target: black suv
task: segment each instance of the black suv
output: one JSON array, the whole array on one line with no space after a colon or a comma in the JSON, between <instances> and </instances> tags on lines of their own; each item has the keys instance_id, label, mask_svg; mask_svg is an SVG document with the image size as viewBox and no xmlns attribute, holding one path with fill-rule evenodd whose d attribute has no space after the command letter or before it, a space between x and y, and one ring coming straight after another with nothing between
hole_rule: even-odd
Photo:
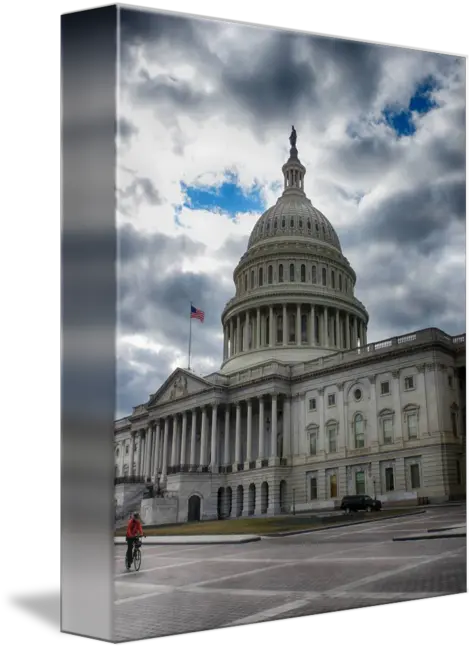
<instances>
[{"instance_id":1,"label":"black suv","mask_svg":"<svg viewBox=\"0 0 470 646\"><path fill-rule=\"evenodd\" d=\"M342 498L340 509L345 511L347 513L361 511L380 511L382 506L382 502L367 495L349 495Z\"/></svg>"}]
</instances>

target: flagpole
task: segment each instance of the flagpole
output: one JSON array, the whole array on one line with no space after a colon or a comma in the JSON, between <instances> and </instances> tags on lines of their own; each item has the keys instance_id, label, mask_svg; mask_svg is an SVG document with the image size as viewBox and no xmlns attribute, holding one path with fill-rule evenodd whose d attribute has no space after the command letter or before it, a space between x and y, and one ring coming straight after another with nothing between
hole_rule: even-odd
<instances>
[{"instance_id":1,"label":"flagpole","mask_svg":"<svg viewBox=\"0 0 470 646\"><path fill-rule=\"evenodd\" d=\"M190 302L190 321L189 340L188 359L188 370L190 370L191 350L191 335L192 327L191 325L192 321L191 310L192 306L192 302Z\"/></svg>"}]
</instances>

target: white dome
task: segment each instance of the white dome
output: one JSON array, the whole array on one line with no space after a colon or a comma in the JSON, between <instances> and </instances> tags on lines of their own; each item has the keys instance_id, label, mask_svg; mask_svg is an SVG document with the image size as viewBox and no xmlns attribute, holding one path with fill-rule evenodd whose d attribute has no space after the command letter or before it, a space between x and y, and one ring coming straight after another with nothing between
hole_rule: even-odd
<instances>
[{"instance_id":1,"label":"white dome","mask_svg":"<svg viewBox=\"0 0 470 646\"><path fill-rule=\"evenodd\" d=\"M341 252L341 247L338 236L328 219L312 205L311 201L305 196L297 194L285 194L278 199L276 204L268 209L258 220L249 238L248 249L262 241L272 238L287 238L292 236L309 238L314 242L321 241L331 245Z\"/></svg>"}]
</instances>

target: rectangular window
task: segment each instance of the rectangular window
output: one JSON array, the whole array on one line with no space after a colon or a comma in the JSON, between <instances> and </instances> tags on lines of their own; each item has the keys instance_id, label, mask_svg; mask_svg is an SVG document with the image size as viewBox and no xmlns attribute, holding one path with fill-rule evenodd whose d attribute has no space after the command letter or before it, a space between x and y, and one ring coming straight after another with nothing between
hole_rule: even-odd
<instances>
[{"instance_id":1,"label":"rectangular window","mask_svg":"<svg viewBox=\"0 0 470 646\"><path fill-rule=\"evenodd\" d=\"M310 499L313 500L317 499L318 495L317 494L317 479L315 478L311 478L310 483Z\"/></svg>"},{"instance_id":2,"label":"rectangular window","mask_svg":"<svg viewBox=\"0 0 470 646\"><path fill-rule=\"evenodd\" d=\"M385 469L385 487L386 491L394 491L394 477L393 468L389 467Z\"/></svg>"},{"instance_id":3,"label":"rectangular window","mask_svg":"<svg viewBox=\"0 0 470 646\"><path fill-rule=\"evenodd\" d=\"M336 498L337 496L337 479L336 474L332 474L329 479L330 489L330 498Z\"/></svg>"},{"instance_id":4,"label":"rectangular window","mask_svg":"<svg viewBox=\"0 0 470 646\"><path fill-rule=\"evenodd\" d=\"M409 439L415 439L418 437L417 420L417 414L415 413L411 413L407 415L407 425L408 435Z\"/></svg>"},{"instance_id":5,"label":"rectangular window","mask_svg":"<svg viewBox=\"0 0 470 646\"><path fill-rule=\"evenodd\" d=\"M309 400L309 410L313 411L316 410L316 399L314 398L310 399Z\"/></svg>"},{"instance_id":6,"label":"rectangular window","mask_svg":"<svg viewBox=\"0 0 470 646\"><path fill-rule=\"evenodd\" d=\"M392 419L390 418L386 418L384 419L383 420L383 440L384 444L392 444L393 442L393 430Z\"/></svg>"},{"instance_id":7,"label":"rectangular window","mask_svg":"<svg viewBox=\"0 0 470 646\"><path fill-rule=\"evenodd\" d=\"M409 390L414 388L414 377L412 376L407 376L409 377L405 377L404 384L405 390Z\"/></svg>"},{"instance_id":8,"label":"rectangular window","mask_svg":"<svg viewBox=\"0 0 470 646\"><path fill-rule=\"evenodd\" d=\"M336 448L336 430L335 428L331 428L328 432L329 448L329 453L335 453L337 449Z\"/></svg>"},{"instance_id":9,"label":"rectangular window","mask_svg":"<svg viewBox=\"0 0 470 646\"><path fill-rule=\"evenodd\" d=\"M390 385L389 381L384 381L386 382L381 382L380 387L381 385L381 395L388 395L390 392Z\"/></svg>"},{"instance_id":10,"label":"rectangular window","mask_svg":"<svg viewBox=\"0 0 470 646\"><path fill-rule=\"evenodd\" d=\"M452 432L455 437L457 437L457 415L455 411L451 411L451 416Z\"/></svg>"},{"instance_id":11,"label":"rectangular window","mask_svg":"<svg viewBox=\"0 0 470 646\"><path fill-rule=\"evenodd\" d=\"M461 475L461 471L460 462L458 459L456 462L456 477L457 485L461 485L462 484Z\"/></svg>"},{"instance_id":12,"label":"rectangular window","mask_svg":"<svg viewBox=\"0 0 470 646\"><path fill-rule=\"evenodd\" d=\"M361 495L365 494L365 473L362 471L357 471L355 474L355 484L356 494Z\"/></svg>"},{"instance_id":13,"label":"rectangular window","mask_svg":"<svg viewBox=\"0 0 470 646\"><path fill-rule=\"evenodd\" d=\"M310 455L316 455L317 451L317 438L316 433L311 433L310 436L309 440L310 444Z\"/></svg>"},{"instance_id":14,"label":"rectangular window","mask_svg":"<svg viewBox=\"0 0 470 646\"><path fill-rule=\"evenodd\" d=\"M410 466L410 470L411 488L414 489L419 489L420 487L420 475L419 466L418 464L414 464Z\"/></svg>"},{"instance_id":15,"label":"rectangular window","mask_svg":"<svg viewBox=\"0 0 470 646\"><path fill-rule=\"evenodd\" d=\"M334 406L335 404L335 394L329 394L328 397L328 406Z\"/></svg>"},{"instance_id":16,"label":"rectangular window","mask_svg":"<svg viewBox=\"0 0 470 646\"><path fill-rule=\"evenodd\" d=\"M327 281L327 277L326 268L322 268L322 285L325 286L326 286Z\"/></svg>"}]
</instances>

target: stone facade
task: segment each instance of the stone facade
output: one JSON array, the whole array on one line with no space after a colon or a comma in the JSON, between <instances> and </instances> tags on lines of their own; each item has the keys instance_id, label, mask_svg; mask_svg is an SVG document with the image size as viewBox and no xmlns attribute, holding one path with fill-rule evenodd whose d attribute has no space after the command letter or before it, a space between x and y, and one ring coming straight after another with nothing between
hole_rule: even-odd
<instances>
[{"instance_id":1,"label":"stone facade","mask_svg":"<svg viewBox=\"0 0 470 646\"><path fill-rule=\"evenodd\" d=\"M248 246L234 273L236 294L223 311L224 347L222 370L203 378L179 367L146 403L136 406L130 416L115 423L115 466L117 482L158 480L168 497L142 501L143 522L183 522L191 519L279 513L293 509L334 508L345 494L364 492L381 499L386 504L446 500L465 496L466 469L465 454L465 335L451 337L434 327L371 344L367 343L368 311L354 296L355 274L343 254L336 234L327 219L313 207L303 192L304 169L294 147L284 168L285 188L280 200L258 220Z\"/></svg>"}]
</instances>

